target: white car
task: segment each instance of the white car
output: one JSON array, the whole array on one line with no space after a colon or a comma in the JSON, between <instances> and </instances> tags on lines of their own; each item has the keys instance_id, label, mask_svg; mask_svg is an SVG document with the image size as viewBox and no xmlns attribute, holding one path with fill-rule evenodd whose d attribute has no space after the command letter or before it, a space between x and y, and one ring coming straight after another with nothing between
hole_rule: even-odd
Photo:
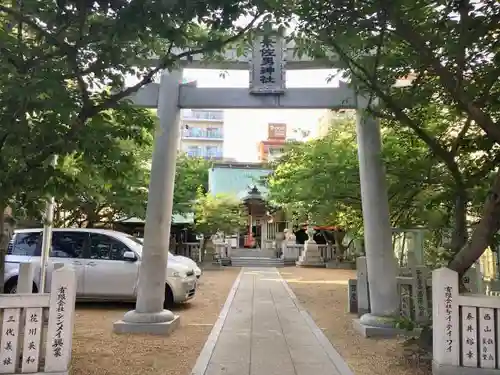
<instances>
[{"instance_id":1,"label":"white car","mask_svg":"<svg viewBox=\"0 0 500 375\"><path fill-rule=\"evenodd\" d=\"M135 301L137 292L137 284L142 252L142 246L135 238L127 234L115 231L98 229L78 229L67 228L63 229L53 229L51 252L47 268L47 281L46 290L50 290L50 275L54 263L70 264L75 269L77 277L77 299L104 300ZM6 293L15 293L17 289L17 279L19 272L19 263L30 262L36 264L33 289L38 291L38 283L40 271L40 261L42 238L42 229L23 229L15 231L14 236L10 244L6 258L6 270L4 278ZM165 284L165 306L186 301L194 297L196 290L197 282L194 270L179 262L168 262Z\"/></svg>"},{"instance_id":2,"label":"white car","mask_svg":"<svg viewBox=\"0 0 500 375\"><path fill-rule=\"evenodd\" d=\"M199 279L200 278L202 274L202 270L200 269L195 261L188 257L172 254L169 250L168 258L168 262L175 261L179 262L193 269L197 278ZM135 239L139 241L141 243L143 243L144 239L142 238L136 237Z\"/></svg>"}]
</instances>

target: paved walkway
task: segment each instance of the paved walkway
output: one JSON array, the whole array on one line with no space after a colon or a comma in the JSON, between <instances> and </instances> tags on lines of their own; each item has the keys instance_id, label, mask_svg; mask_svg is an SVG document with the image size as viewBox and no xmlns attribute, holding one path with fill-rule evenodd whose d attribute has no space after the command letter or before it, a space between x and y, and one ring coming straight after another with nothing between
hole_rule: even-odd
<instances>
[{"instance_id":1,"label":"paved walkway","mask_svg":"<svg viewBox=\"0 0 500 375\"><path fill-rule=\"evenodd\" d=\"M275 268L244 268L235 282L226 302L191 374L196 375L353 375L347 365L333 348L330 343L308 314L300 306L293 293Z\"/></svg>"}]
</instances>

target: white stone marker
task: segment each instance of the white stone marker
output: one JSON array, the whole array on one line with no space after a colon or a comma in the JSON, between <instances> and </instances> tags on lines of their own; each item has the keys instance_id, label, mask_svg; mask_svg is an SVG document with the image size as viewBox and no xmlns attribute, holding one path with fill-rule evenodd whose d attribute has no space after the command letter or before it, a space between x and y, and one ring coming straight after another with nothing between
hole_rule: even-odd
<instances>
[{"instance_id":1,"label":"white stone marker","mask_svg":"<svg viewBox=\"0 0 500 375\"><path fill-rule=\"evenodd\" d=\"M25 320L23 344L22 363L22 372L37 372L40 358L41 346L43 315L43 308L27 308L25 311Z\"/></svg>"},{"instance_id":2,"label":"white stone marker","mask_svg":"<svg viewBox=\"0 0 500 375\"><path fill-rule=\"evenodd\" d=\"M439 365L459 366L459 309L457 301L458 293L458 274L447 268L440 268L432 272L432 286L433 322L433 359Z\"/></svg>"},{"instance_id":3,"label":"white stone marker","mask_svg":"<svg viewBox=\"0 0 500 375\"><path fill-rule=\"evenodd\" d=\"M0 356L0 373L15 373L16 366L18 361L18 350L20 319L20 308L15 308L13 309L7 309L3 310L3 316L2 333L0 343L1 347Z\"/></svg>"},{"instance_id":4,"label":"white stone marker","mask_svg":"<svg viewBox=\"0 0 500 375\"><path fill-rule=\"evenodd\" d=\"M68 371L71 359L72 345L76 291L76 276L73 269L65 266L52 272L49 314L49 319L47 333L47 340L45 358L45 372L63 372Z\"/></svg>"},{"instance_id":5,"label":"white stone marker","mask_svg":"<svg viewBox=\"0 0 500 375\"><path fill-rule=\"evenodd\" d=\"M480 350L479 364L481 368L494 369L496 364L496 356L495 333L495 311L491 308L479 308L479 328Z\"/></svg>"},{"instance_id":6,"label":"white stone marker","mask_svg":"<svg viewBox=\"0 0 500 375\"><path fill-rule=\"evenodd\" d=\"M496 311L496 321L495 319L496 325L495 329L496 331L496 337L497 339L495 343L496 349L496 355L500 360L500 341L499 343L500 337L500 309L495 309Z\"/></svg>"},{"instance_id":7,"label":"white stone marker","mask_svg":"<svg viewBox=\"0 0 500 375\"><path fill-rule=\"evenodd\" d=\"M34 265L29 262L24 262L19 264L19 273L17 289L17 293L32 293L33 289L34 273Z\"/></svg>"},{"instance_id":8,"label":"white stone marker","mask_svg":"<svg viewBox=\"0 0 500 375\"><path fill-rule=\"evenodd\" d=\"M281 257L285 261L292 261L294 262L298 260L300 253L299 248L296 244L296 238L291 229L284 229L284 239L281 243L282 254Z\"/></svg>"},{"instance_id":9,"label":"white stone marker","mask_svg":"<svg viewBox=\"0 0 500 375\"><path fill-rule=\"evenodd\" d=\"M477 309L474 307L462 306L462 314L461 318L462 322L462 358L463 366L476 368L478 364L478 333L477 329L478 324Z\"/></svg>"}]
</instances>

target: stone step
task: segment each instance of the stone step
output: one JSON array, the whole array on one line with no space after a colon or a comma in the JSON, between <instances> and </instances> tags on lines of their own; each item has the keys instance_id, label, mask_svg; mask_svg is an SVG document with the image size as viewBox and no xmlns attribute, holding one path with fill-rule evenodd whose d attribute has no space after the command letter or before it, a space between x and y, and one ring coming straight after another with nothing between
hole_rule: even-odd
<instances>
[{"instance_id":1,"label":"stone step","mask_svg":"<svg viewBox=\"0 0 500 375\"><path fill-rule=\"evenodd\" d=\"M261 261L245 261L237 260L233 260L232 259L231 264L284 264L284 262L279 262Z\"/></svg>"},{"instance_id":2,"label":"stone step","mask_svg":"<svg viewBox=\"0 0 500 375\"><path fill-rule=\"evenodd\" d=\"M272 264L256 263L252 263L234 264L235 263L231 264L231 267L243 267L262 268L283 268L284 266L284 264Z\"/></svg>"},{"instance_id":3,"label":"stone step","mask_svg":"<svg viewBox=\"0 0 500 375\"><path fill-rule=\"evenodd\" d=\"M253 257L232 257L231 262L232 266L243 267L283 267L284 263L282 259L273 258Z\"/></svg>"},{"instance_id":4,"label":"stone step","mask_svg":"<svg viewBox=\"0 0 500 375\"><path fill-rule=\"evenodd\" d=\"M232 258L235 257L258 257L271 258L275 256L276 252L275 251L267 250L248 250L235 249L231 250L230 255Z\"/></svg>"}]
</instances>

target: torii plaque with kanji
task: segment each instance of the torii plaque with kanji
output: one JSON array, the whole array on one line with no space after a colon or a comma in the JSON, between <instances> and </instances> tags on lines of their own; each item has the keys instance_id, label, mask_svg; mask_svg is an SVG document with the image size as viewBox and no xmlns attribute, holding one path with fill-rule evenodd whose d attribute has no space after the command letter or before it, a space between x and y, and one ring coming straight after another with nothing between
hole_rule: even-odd
<instances>
[{"instance_id":1,"label":"torii plaque with kanji","mask_svg":"<svg viewBox=\"0 0 500 375\"><path fill-rule=\"evenodd\" d=\"M250 94L270 94L272 95L285 93L285 41L283 37L275 34L268 34L266 35L259 35L255 38L252 51L252 57L250 63Z\"/></svg>"}]
</instances>

